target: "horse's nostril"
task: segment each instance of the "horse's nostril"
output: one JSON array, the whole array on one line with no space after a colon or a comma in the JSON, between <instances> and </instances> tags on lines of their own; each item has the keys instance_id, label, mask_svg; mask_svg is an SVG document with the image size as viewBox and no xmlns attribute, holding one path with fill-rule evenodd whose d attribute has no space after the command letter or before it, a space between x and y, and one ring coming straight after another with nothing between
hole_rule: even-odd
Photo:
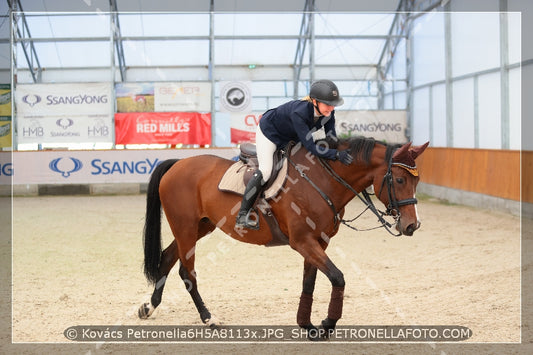
<instances>
[{"instance_id":1,"label":"horse's nostril","mask_svg":"<svg viewBox=\"0 0 533 355\"><path fill-rule=\"evenodd\" d=\"M417 224L410 224L405 230L404 234L408 236L412 236L415 230L418 229L419 225L419 223Z\"/></svg>"}]
</instances>

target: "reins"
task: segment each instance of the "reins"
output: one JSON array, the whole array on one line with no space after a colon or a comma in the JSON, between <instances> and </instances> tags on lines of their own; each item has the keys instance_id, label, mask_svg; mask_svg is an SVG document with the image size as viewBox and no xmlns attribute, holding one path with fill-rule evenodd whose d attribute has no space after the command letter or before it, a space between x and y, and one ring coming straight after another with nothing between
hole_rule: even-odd
<instances>
[{"instance_id":1,"label":"reins","mask_svg":"<svg viewBox=\"0 0 533 355\"><path fill-rule=\"evenodd\" d=\"M391 215L388 210L385 212L380 211L375 205L366 189L361 192L358 192L333 170L329 164L324 160L320 158L319 162L329 175L360 199L367 207L358 215L350 220L342 219L341 223L354 230L359 231L368 231L384 227L391 235L400 236L401 232L395 233L391 230L393 225L384 219L384 215ZM365 229L359 229L349 224L353 222L364 214L369 209L378 219L381 225L376 227ZM389 162L387 174L384 177L380 191L382 191L385 183L385 179L388 174L392 175L390 168L391 168L391 164ZM397 213L393 218L398 219L400 215L398 210ZM390 187L389 182L387 182L387 186ZM392 161L391 157L390 161ZM390 188L388 188L389 192Z\"/></svg>"},{"instance_id":2,"label":"reins","mask_svg":"<svg viewBox=\"0 0 533 355\"><path fill-rule=\"evenodd\" d=\"M288 162L292 165L299 174L303 178L317 191L326 202L332 211L334 216L334 225L336 229L340 222L353 230L360 231L368 231L384 227L391 235L400 236L401 232L394 233L391 229L393 225L384 219L384 216L392 216L397 221L400 217L399 207L410 204L417 204L417 198L406 199L398 201L396 198L396 191L393 183L392 166L401 164L392 162L392 153L387 164L387 173L384 175L378 196L383 192L385 186L387 187L387 191L389 203L386 212L380 211L375 205L366 189L361 192L357 191L348 183L322 158L318 158L319 163L330 176L344 187L350 191L362 201L367 206L364 210L354 218L349 220L345 219L341 219L333 202L326 193L321 190L319 186L315 184L299 166L291 160L288 154L286 154ZM372 211L381 225L376 227L365 229L359 229L349 224L353 222L364 214L368 210Z\"/></svg>"}]
</instances>

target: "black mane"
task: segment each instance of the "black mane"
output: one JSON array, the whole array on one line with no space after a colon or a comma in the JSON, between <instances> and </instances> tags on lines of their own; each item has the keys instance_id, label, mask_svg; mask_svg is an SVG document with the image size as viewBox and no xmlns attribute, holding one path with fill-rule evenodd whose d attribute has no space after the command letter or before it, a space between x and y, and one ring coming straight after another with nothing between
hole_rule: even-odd
<instances>
[{"instance_id":1,"label":"black mane","mask_svg":"<svg viewBox=\"0 0 533 355\"><path fill-rule=\"evenodd\" d=\"M329 137L325 139L326 142L330 148L336 149L340 146L347 146L351 154L354 158L356 162L361 162L369 165L373 150L376 144L384 145L387 148L386 153L385 160L389 161L395 149L402 145L398 144L387 144L386 142L375 140L377 139L361 136L353 136L346 138L337 138L337 139Z\"/></svg>"}]
</instances>

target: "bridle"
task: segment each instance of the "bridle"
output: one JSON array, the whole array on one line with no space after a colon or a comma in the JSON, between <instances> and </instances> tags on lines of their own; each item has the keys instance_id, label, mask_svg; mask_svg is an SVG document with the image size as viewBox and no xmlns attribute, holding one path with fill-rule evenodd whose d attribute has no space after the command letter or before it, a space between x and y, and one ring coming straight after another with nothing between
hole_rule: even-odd
<instances>
[{"instance_id":1,"label":"bridle","mask_svg":"<svg viewBox=\"0 0 533 355\"><path fill-rule=\"evenodd\" d=\"M341 219L332 201L305 173L301 168L292 161L287 154L287 159L295 169L321 196L327 203L334 215L334 225L336 229L340 222L356 231L367 231L383 227L391 234L395 236L401 236L401 232L396 233L392 231L393 224L385 220L384 216L389 216L393 217L396 225L401 215L399 208L406 205L418 203L417 198L412 198L400 200L396 199L396 190L393 182L392 167L397 166L407 170L414 176L418 176L418 172L416 168L401 163L393 162L391 153L387 165L387 171L384 175L380 189L377 196L380 197L386 187L389 203L385 212L379 210L374 204L369 194L366 189L361 192L357 191L336 172L333 169L324 159L318 158L319 163L331 177L350 191L364 203L366 207L361 213L351 220ZM377 216L378 220L381 225L373 228L365 229L359 229L349 224L359 218L367 210L371 211Z\"/></svg>"},{"instance_id":2,"label":"bridle","mask_svg":"<svg viewBox=\"0 0 533 355\"><path fill-rule=\"evenodd\" d=\"M412 167L402 163L392 162L392 156L388 163L388 168L386 173L383 179L378 196L379 199L383 190L385 184L387 188L388 199L389 203L387 207L386 214L388 215L395 216L400 214L399 207L412 204L417 204L418 200L415 197L407 199L399 200L396 197L396 193L393 181L392 166L396 166L407 170L410 174L414 176L418 176L418 171L416 167Z\"/></svg>"}]
</instances>

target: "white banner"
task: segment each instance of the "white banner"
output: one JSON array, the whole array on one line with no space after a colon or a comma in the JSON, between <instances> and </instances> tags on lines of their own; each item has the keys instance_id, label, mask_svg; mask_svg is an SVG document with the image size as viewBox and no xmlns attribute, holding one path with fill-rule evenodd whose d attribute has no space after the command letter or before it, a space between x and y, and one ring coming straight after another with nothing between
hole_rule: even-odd
<instances>
[{"instance_id":1,"label":"white banner","mask_svg":"<svg viewBox=\"0 0 533 355\"><path fill-rule=\"evenodd\" d=\"M113 142L112 116L109 114L93 114L89 115L75 115L53 116L29 116L17 115L17 135L18 143L80 143L109 142Z\"/></svg>"},{"instance_id":2,"label":"white banner","mask_svg":"<svg viewBox=\"0 0 533 355\"><path fill-rule=\"evenodd\" d=\"M348 135L353 136L361 135L390 143L407 143L406 133L407 127L407 116L405 111L393 110L385 110L383 111L336 111L335 114L337 136L344 136Z\"/></svg>"},{"instance_id":3,"label":"white banner","mask_svg":"<svg viewBox=\"0 0 533 355\"><path fill-rule=\"evenodd\" d=\"M263 113L259 111L248 113L230 113L231 123L231 142L237 144L244 142L255 142L255 136L258 125Z\"/></svg>"},{"instance_id":4,"label":"white banner","mask_svg":"<svg viewBox=\"0 0 533 355\"><path fill-rule=\"evenodd\" d=\"M220 82L220 112L250 112L252 109L251 81L233 81L231 82Z\"/></svg>"},{"instance_id":5,"label":"white banner","mask_svg":"<svg viewBox=\"0 0 533 355\"><path fill-rule=\"evenodd\" d=\"M211 83L191 82L181 82L177 83L154 83L154 108L155 112L211 112Z\"/></svg>"},{"instance_id":6,"label":"white banner","mask_svg":"<svg viewBox=\"0 0 533 355\"><path fill-rule=\"evenodd\" d=\"M113 112L112 87L111 83L69 83L67 84L21 84L16 86L15 93L15 97L16 111L18 116L37 116L50 115L55 116L93 114L110 114Z\"/></svg>"},{"instance_id":7,"label":"white banner","mask_svg":"<svg viewBox=\"0 0 533 355\"><path fill-rule=\"evenodd\" d=\"M103 183L148 183L151 174L156 166L167 159L180 159L203 154L217 155L229 159L239 155L238 148L211 148L209 149L187 149L147 150L109 150L79 151L37 151L27 152L19 151L13 153L13 164L6 162L0 165L0 183L7 184L12 176L14 185L27 184L80 184Z\"/></svg>"}]
</instances>

